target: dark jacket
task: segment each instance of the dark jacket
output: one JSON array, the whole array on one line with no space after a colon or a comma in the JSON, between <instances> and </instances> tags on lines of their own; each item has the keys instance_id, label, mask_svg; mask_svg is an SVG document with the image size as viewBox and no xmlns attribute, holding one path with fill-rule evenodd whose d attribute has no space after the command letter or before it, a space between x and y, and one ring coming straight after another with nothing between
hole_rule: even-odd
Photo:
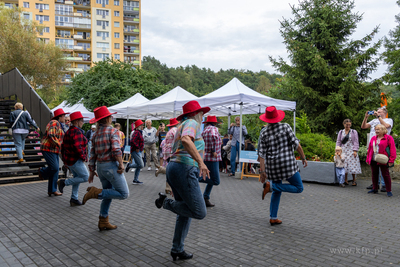
<instances>
[{"instance_id":1,"label":"dark jacket","mask_svg":"<svg viewBox=\"0 0 400 267\"><path fill-rule=\"evenodd\" d=\"M29 130L29 125L26 123L28 122L37 129L38 127L33 121L30 116L27 112L24 112L20 117L17 122L12 129L24 129ZM10 127L11 127L13 123L14 123L18 116L22 111L23 110L18 109L10 113L10 115L9 122L11 123Z\"/></svg>"}]
</instances>

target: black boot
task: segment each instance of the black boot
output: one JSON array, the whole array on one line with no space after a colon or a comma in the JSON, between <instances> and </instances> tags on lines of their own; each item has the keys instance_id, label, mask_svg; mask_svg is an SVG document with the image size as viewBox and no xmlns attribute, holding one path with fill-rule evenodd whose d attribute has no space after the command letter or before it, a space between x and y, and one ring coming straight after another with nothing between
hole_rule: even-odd
<instances>
[{"instance_id":1,"label":"black boot","mask_svg":"<svg viewBox=\"0 0 400 267\"><path fill-rule=\"evenodd\" d=\"M173 259L173 261L176 261L176 257L177 258L181 260L184 260L193 258L193 254L189 254L184 251L183 251L179 253L177 253L171 252L171 255Z\"/></svg>"},{"instance_id":2,"label":"black boot","mask_svg":"<svg viewBox=\"0 0 400 267\"><path fill-rule=\"evenodd\" d=\"M63 193L63 189L65 186L65 179L59 179L57 182L60 193Z\"/></svg>"},{"instance_id":3,"label":"black boot","mask_svg":"<svg viewBox=\"0 0 400 267\"><path fill-rule=\"evenodd\" d=\"M82 205L82 204L79 200L73 199L71 197L70 201L70 205L71 207L76 206Z\"/></svg>"},{"instance_id":4,"label":"black boot","mask_svg":"<svg viewBox=\"0 0 400 267\"><path fill-rule=\"evenodd\" d=\"M160 191L159 196L159 198L155 200L155 205L158 206L156 207L160 209L163 205L164 200L168 197L166 195L165 193L161 193Z\"/></svg>"},{"instance_id":5,"label":"black boot","mask_svg":"<svg viewBox=\"0 0 400 267\"><path fill-rule=\"evenodd\" d=\"M208 207L213 207L216 206L212 203L211 203L209 199L204 198L204 200L207 208Z\"/></svg>"}]
</instances>

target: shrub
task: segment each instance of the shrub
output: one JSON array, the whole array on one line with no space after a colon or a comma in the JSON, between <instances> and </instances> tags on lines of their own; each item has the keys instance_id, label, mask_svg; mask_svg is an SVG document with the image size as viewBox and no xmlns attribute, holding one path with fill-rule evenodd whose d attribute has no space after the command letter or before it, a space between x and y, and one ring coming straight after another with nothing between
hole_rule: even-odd
<instances>
[{"instance_id":1,"label":"shrub","mask_svg":"<svg viewBox=\"0 0 400 267\"><path fill-rule=\"evenodd\" d=\"M366 160L368 150L367 146L360 146L359 149L358 153L360 161L363 162L367 161Z\"/></svg>"},{"instance_id":2,"label":"shrub","mask_svg":"<svg viewBox=\"0 0 400 267\"><path fill-rule=\"evenodd\" d=\"M336 143L332 139L326 135L323 134L308 133L304 134L298 134L296 135L299 140L302 147L306 156L307 160L313 160L313 157L318 156L320 161L333 161L333 156L335 152ZM296 151L296 157L298 154Z\"/></svg>"}]
</instances>

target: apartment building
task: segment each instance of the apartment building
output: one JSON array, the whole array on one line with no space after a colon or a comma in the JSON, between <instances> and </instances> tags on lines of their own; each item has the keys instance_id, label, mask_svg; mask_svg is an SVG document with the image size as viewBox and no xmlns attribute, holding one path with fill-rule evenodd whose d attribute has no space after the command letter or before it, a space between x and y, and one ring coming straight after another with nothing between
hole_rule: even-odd
<instances>
[{"instance_id":1,"label":"apartment building","mask_svg":"<svg viewBox=\"0 0 400 267\"><path fill-rule=\"evenodd\" d=\"M38 40L45 42L52 42L63 47L65 54L65 59L69 62L69 66L61 82L68 84L73 76L89 69L95 62L113 57L122 61L131 63L135 67L139 67L141 63L141 0L53 0L0 0L10 7L14 5L24 8L23 14L24 18L33 20L43 26L43 30L38 33Z\"/></svg>"}]
</instances>

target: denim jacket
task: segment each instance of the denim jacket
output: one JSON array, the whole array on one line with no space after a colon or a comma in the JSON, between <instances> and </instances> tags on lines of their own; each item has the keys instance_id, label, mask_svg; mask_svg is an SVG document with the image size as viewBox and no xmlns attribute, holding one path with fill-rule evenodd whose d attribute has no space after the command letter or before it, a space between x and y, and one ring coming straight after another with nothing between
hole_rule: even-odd
<instances>
[{"instance_id":1,"label":"denim jacket","mask_svg":"<svg viewBox=\"0 0 400 267\"><path fill-rule=\"evenodd\" d=\"M28 122L37 129L38 128L36 124L33 121L30 116L27 112L24 112L20 117L17 122L12 129L14 130L17 129L24 129L29 130L29 125L26 123ZM22 110L18 109L10 113L10 115L9 122L11 123L10 127L14 123L20 113L23 112Z\"/></svg>"}]
</instances>

